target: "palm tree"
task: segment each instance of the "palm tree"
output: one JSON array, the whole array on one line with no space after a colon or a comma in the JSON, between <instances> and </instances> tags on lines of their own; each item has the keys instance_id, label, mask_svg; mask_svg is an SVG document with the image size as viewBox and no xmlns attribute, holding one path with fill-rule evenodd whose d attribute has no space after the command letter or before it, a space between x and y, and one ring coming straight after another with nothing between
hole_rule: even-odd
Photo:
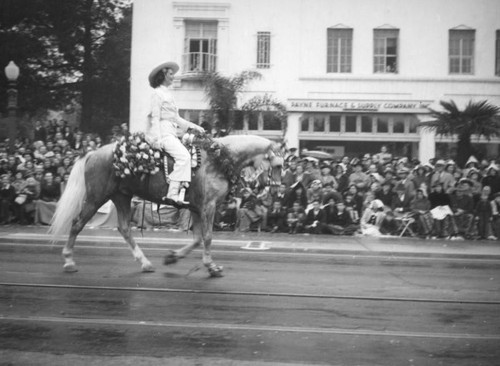
<instances>
[{"instance_id":1,"label":"palm tree","mask_svg":"<svg viewBox=\"0 0 500 366\"><path fill-rule=\"evenodd\" d=\"M204 83L205 91L210 107L216 119L216 135L221 136L229 134L234 124L234 111L237 107L238 97L250 81L261 77L260 73L253 71L244 71L232 77L226 77L217 72L210 72L205 75L203 79Z\"/></svg>"},{"instance_id":2,"label":"palm tree","mask_svg":"<svg viewBox=\"0 0 500 366\"><path fill-rule=\"evenodd\" d=\"M454 101L439 101L444 110L440 111L430 109L432 120L419 123L423 128L433 130L439 135L456 135L458 139L457 144L457 152L456 161L458 165L462 167L473 152L471 140L472 135L483 136L489 140L493 137L500 135L500 107L491 104L484 100L476 102L470 101L464 109L460 110L457 106Z\"/></svg>"}]
</instances>

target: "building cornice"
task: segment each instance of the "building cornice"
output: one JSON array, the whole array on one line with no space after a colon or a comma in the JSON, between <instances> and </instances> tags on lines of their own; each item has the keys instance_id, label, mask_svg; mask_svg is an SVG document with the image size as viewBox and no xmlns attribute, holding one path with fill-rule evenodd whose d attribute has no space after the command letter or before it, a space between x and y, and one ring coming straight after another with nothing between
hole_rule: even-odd
<instances>
[{"instance_id":1,"label":"building cornice","mask_svg":"<svg viewBox=\"0 0 500 366\"><path fill-rule=\"evenodd\" d=\"M319 82L323 81L327 82L336 81L350 81L371 82L375 81L388 82L418 82L427 83L431 82L440 83L470 83L493 84L500 84L500 77L483 78L465 77L438 77L434 78L428 77L409 77L396 75L378 76L380 75L368 76L370 75L362 76L347 75L343 74L342 75L310 76L303 76L299 77L299 81L312 81Z\"/></svg>"}]
</instances>

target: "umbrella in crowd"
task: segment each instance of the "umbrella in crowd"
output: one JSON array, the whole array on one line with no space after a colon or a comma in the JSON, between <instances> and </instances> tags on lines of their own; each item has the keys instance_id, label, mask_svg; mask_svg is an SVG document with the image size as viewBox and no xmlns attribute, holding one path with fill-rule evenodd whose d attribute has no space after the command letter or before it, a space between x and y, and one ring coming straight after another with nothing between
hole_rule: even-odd
<instances>
[{"instance_id":1,"label":"umbrella in crowd","mask_svg":"<svg viewBox=\"0 0 500 366\"><path fill-rule=\"evenodd\" d=\"M303 156L315 158L321 160L333 160L333 156L330 154L326 152L317 150L303 150L301 153Z\"/></svg>"}]
</instances>

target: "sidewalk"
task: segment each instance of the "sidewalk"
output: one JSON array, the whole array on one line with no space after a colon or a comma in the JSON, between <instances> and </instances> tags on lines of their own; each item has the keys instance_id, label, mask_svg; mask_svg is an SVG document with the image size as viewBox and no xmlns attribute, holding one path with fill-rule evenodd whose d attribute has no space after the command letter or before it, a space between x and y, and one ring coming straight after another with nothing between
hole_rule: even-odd
<instances>
[{"instance_id":1,"label":"sidewalk","mask_svg":"<svg viewBox=\"0 0 500 366\"><path fill-rule=\"evenodd\" d=\"M493 259L500 260L500 241L471 241L427 240L416 238L388 236L381 237L338 236L298 234L292 235L286 234L256 233L214 232L212 246L212 251L223 250L237 250L283 252L326 253L341 255L366 256L384 255L389 256L430 257ZM139 245L145 248L164 248L175 249L190 243L193 237L192 233L188 233L165 229L154 231L144 231L142 237L140 230L134 230L133 235ZM48 226L30 226L8 225L0 227L0 243L50 243L51 237L47 234ZM77 245L95 245L122 246L126 244L117 230L100 228L95 229L86 227L77 238ZM62 237L59 245L66 239Z\"/></svg>"}]
</instances>

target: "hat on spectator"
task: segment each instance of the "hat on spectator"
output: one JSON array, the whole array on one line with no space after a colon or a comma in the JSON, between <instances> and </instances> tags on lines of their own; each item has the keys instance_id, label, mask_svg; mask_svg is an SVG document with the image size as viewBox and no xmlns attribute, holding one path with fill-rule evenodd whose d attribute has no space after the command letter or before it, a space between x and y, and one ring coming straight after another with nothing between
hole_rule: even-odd
<instances>
[{"instance_id":1,"label":"hat on spectator","mask_svg":"<svg viewBox=\"0 0 500 366\"><path fill-rule=\"evenodd\" d=\"M493 198L497 198L500 197L500 192L498 192L494 194L493 197Z\"/></svg>"},{"instance_id":2,"label":"hat on spectator","mask_svg":"<svg viewBox=\"0 0 500 366\"><path fill-rule=\"evenodd\" d=\"M459 184L470 184L468 185L472 186L474 185L473 181L468 178L467 178L464 177L459 180Z\"/></svg>"},{"instance_id":3,"label":"hat on spectator","mask_svg":"<svg viewBox=\"0 0 500 366\"><path fill-rule=\"evenodd\" d=\"M153 85L155 76L163 69L167 68L172 70L175 75L177 73L179 69L179 65L177 63L173 62L165 62L155 67L150 73L148 77L149 82L152 87Z\"/></svg>"},{"instance_id":4,"label":"hat on spectator","mask_svg":"<svg viewBox=\"0 0 500 366\"><path fill-rule=\"evenodd\" d=\"M388 173L394 174L394 170L390 167L387 167L384 171L384 175Z\"/></svg>"},{"instance_id":5,"label":"hat on spectator","mask_svg":"<svg viewBox=\"0 0 500 366\"><path fill-rule=\"evenodd\" d=\"M311 183L311 185L316 184L322 185L322 184L321 180L317 179L313 180Z\"/></svg>"},{"instance_id":6,"label":"hat on spectator","mask_svg":"<svg viewBox=\"0 0 500 366\"><path fill-rule=\"evenodd\" d=\"M492 169L498 172L499 171L499 167L494 163L492 162L486 169L487 173L488 172Z\"/></svg>"},{"instance_id":7,"label":"hat on spectator","mask_svg":"<svg viewBox=\"0 0 500 366\"><path fill-rule=\"evenodd\" d=\"M435 166L442 165L440 166L445 166L446 164L444 160L442 159L440 159L436 161Z\"/></svg>"},{"instance_id":8,"label":"hat on spectator","mask_svg":"<svg viewBox=\"0 0 500 366\"><path fill-rule=\"evenodd\" d=\"M422 167L427 168L431 170L434 170L435 167L429 162L427 162L422 165L424 166Z\"/></svg>"},{"instance_id":9,"label":"hat on spectator","mask_svg":"<svg viewBox=\"0 0 500 366\"><path fill-rule=\"evenodd\" d=\"M470 164L475 164L477 167L479 164L479 162L475 156L471 155L465 164L465 168L466 167Z\"/></svg>"},{"instance_id":10,"label":"hat on spectator","mask_svg":"<svg viewBox=\"0 0 500 366\"><path fill-rule=\"evenodd\" d=\"M456 164L453 160L449 159L451 160L447 160L445 166L447 167L451 165L456 166Z\"/></svg>"},{"instance_id":11,"label":"hat on spectator","mask_svg":"<svg viewBox=\"0 0 500 366\"><path fill-rule=\"evenodd\" d=\"M324 168L330 169L332 168L330 164L324 163L319 167L322 169L326 169Z\"/></svg>"},{"instance_id":12,"label":"hat on spectator","mask_svg":"<svg viewBox=\"0 0 500 366\"><path fill-rule=\"evenodd\" d=\"M407 167L403 167L401 168L397 171L398 176L400 174L409 174L410 172L410 171Z\"/></svg>"},{"instance_id":13,"label":"hat on spectator","mask_svg":"<svg viewBox=\"0 0 500 366\"><path fill-rule=\"evenodd\" d=\"M240 192L242 193L242 194L246 192L251 194L253 193L252 189L248 187L243 187L245 188L242 188Z\"/></svg>"},{"instance_id":14,"label":"hat on spectator","mask_svg":"<svg viewBox=\"0 0 500 366\"><path fill-rule=\"evenodd\" d=\"M357 158L353 158L350 163L351 166L356 166L361 165L362 167L362 163L361 160Z\"/></svg>"},{"instance_id":15,"label":"hat on spectator","mask_svg":"<svg viewBox=\"0 0 500 366\"><path fill-rule=\"evenodd\" d=\"M372 201L370 205L371 209L376 210L380 209L384 207L384 203L380 200L378 199L376 199Z\"/></svg>"}]
</instances>

